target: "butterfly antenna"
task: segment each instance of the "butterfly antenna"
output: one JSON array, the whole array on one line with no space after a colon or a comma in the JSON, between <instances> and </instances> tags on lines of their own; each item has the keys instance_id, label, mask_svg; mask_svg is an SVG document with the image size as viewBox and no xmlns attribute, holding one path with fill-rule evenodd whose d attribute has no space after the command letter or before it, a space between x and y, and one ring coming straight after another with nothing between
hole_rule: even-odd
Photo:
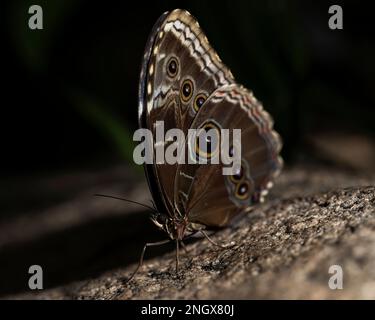
<instances>
[{"instance_id":1,"label":"butterfly antenna","mask_svg":"<svg viewBox=\"0 0 375 320\"><path fill-rule=\"evenodd\" d=\"M94 196L97 196L102 197L115 199L120 200L131 203L139 205L152 211L156 213L158 213L157 212L156 208L151 207L147 205L136 201L123 198L109 195L99 194L94 194Z\"/></svg>"}]
</instances>

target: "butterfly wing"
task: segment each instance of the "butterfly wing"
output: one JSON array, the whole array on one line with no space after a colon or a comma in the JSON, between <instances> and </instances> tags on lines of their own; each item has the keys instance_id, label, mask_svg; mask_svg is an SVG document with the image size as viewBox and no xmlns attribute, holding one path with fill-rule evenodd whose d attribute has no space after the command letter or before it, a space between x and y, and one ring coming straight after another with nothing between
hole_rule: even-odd
<instances>
[{"instance_id":1,"label":"butterfly wing","mask_svg":"<svg viewBox=\"0 0 375 320\"><path fill-rule=\"evenodd\" d=\"M161 16L152 31L146 47L139 86L139 121L141 127L150 129L155 139L156 121L164 121L164 131L174 128L180 128L186 133L200 108L204 102L212 93L217 88L234 82L231 72L222 62L208 42L197 21L186 11L177 9ZM154 161L154 165L147 165L146 170L150 188L159 211L166 212L172 215L175 208L174 199L177 164L165 164Z\"/></svg>"},{"instance_id":2,"label":"butterfly wing","mask_svg":"<svg viewBox=\"0 0 375 320\"><path fill-rule=\"evenodd\" d=\"M278 135L273 129L273 122L270 116L255 98L250 91L239 85L235 84L224 86L216 90L208 99L199 111L191 126L192 129L202 128L208 123L213 123L220 129L241 129L241 173L233 176L223 175L223 164L180 164L175 183L176 192L175 205L188 214L189 221L210 226L225 226L234 215L250 209L252 205L260 201L272 185L272 181L278 174L282 166L282 160L279 155L281 147L281 140Z\"/></svg>"}]
</instances>

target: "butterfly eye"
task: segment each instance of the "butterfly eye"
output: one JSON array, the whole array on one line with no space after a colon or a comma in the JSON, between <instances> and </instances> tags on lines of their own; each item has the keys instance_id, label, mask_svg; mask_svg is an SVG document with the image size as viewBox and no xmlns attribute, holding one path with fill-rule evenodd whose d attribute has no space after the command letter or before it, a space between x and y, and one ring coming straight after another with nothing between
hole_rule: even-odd
<instances>
[{"instance_id":1,"label":"butterfly eye","mask_svg":"<svg viewBox=\"0 0 375 320\"><path fill-rule=\"evenodd\" d=\"M237 185L235 193L237 198L239 198L241 200L247 199L249 196L249 186L248 182L245 181Z\"/></svg>"},{"instance_id":2,"label":"butterfly eye","mask_svg":"<svg viewBox=\"0 0 375 320\"><path fill-rule=\"evenodd\" d=\"M199 94L195 97L193 107L196 112L197 112L204 103L206 101L207 97L205 94L201 93L202 94Z\"/></svg>"},{"instance_id":3,"label":"butterfly eye","mask_svg":"<svg viewBox=\"0 0 375 320\"><path fill-rule=\"evenodd\" d=\"M167 74L172 78L176 76L178 72L178 63L176 58L172 57L171 57L168 62L167 65Z\"/></svg>"},{"instance_id":4,"label":"butterfly eye","mask_svg":"<svg viewBox=\"0 0 375 320\"><path fill-rule=\"evenodd\" d=\"M242 180L242 179L244 176L244 171L242 165L240 169L237 173L234 173L236 174L230 176L230 180L235 183L237 183Z\"/></svg>"},{"instance_id":5,"label":"butterfly eye","mask_svg":"<svg viewBox=\"0 0 375 320\"><path fill-rule=\"evenodd\" d=\"M183 83L181 87L180 94L181 94L181 98L183 101L184 102L188 102L192 96L193 92L193 83L190 79L186 79Z\"/></svg>"}]
</instances>

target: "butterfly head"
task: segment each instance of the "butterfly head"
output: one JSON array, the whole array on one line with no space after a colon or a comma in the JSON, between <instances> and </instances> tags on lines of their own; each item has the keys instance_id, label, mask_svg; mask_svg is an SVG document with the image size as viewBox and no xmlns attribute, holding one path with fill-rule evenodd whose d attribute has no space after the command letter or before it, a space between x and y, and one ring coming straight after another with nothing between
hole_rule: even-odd
<instances>
[{"instance_id":1,"label":"butterfly head","mask_svg":"<svg viewBox=\"0 0 375 320\"><path fill-rule=\"evenodd\" d=\"M185 234L186 228L188 224L188 222L187 218L183 218L181 219L173 217L174 218L172 218L166 214L160 213L156 213L151 216L151 218L152 222L159 228L167 233L171 239L175 239L182 240Z\"/></svg>"}]
</instances>

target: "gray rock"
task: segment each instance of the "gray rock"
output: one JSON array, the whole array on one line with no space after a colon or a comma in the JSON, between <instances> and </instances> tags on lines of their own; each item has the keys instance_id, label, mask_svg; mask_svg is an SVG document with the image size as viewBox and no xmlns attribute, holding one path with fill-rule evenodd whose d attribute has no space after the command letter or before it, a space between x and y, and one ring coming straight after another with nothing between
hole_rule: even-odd
<instances>
[{"instance_id":1,"label":"gray rock","mask_svg":"<svg viewBox=\"0 0 375 320\"><path fill-rule=\"evenodd\" d=\"M205 239L196 239L188 243L188 254L181 251L179 272L175 274L174 253L169 252L145 261L144 265L134 279L127 283L127 279L137 264L133 264L107 271L94 278L75 282L34 294L22 294L11 298L66 299L256 299L263 298L304 299L375 299L375 190L373 177L364 177L341 171L316 167L297 167L286 171L280 178L266 203L255 208L251 213L236 220L231 226L210 235L215 242L224 244L235 243L226 249L215 247ZM331 290L327 284L331 276L328 271L331 265L340 265L343 271L343 290ZM145 233L144 242L148 240Z\"/></svg>"}]
</instances>

